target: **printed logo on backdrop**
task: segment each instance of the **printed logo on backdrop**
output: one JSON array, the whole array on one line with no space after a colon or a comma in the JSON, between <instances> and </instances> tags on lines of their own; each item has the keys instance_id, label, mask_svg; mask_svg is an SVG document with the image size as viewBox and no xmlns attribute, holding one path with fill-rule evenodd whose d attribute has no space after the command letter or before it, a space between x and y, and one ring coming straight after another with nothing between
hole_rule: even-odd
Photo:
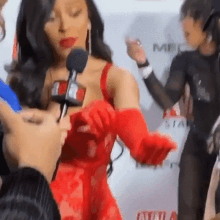
<instances>
[{"instance_id":1,"label":"printed logo on backdrop","mask_svg":"<svg viewBox=\"0 0 220 220\"><path fill-rule=\"evenodd\" d=\"M178 132L183 132L190 127L191 123L191 121L186 119L183 115L180 114L180 109L179 111L175 105L169 112L167 111L165 111L164 118L164 123L163 127L165 132L167 129L167 133L168 133L173 130L173 131L176 130L178 134ZM168 167L171 169L177 167L179 167L179 163L177 162L173 162L171 158L171 162L168 158L167 160L165 160L162 166L154 167L156 166L150 166L145 164L141 164L136 161L136 169L159 169L165 169Z\"/></svg>"},{"instance_id":2,"label":"printed logo on backdrop","mask_svg":"<svg viewBox=\"0 0 220 220\"><path fill-rule=\"evenodd\" d=\"M165 128L167 129L174 128L178 129L179 128L186 128L190 126L190 121L186 120L184 119L186 118L181 118L183 119L175 120L168 120L170 119L165 120Z\"/></svg>"},{"instance_id":3,"label":"printed logo on backdrop","mask_svg":"<svg viewBox=\"0 0 220 220\"><path fill-rule=\"evenodd\" d=\"M170 109L165 110L164 113L163 117L164 121L163 126L165 133L172 133L173 131L184 133L188 130L190 126L193 121L193 117L192 112L193 108L192 103L192 98L190 94L190 89L188 83L185 87L185 91L183 96L178 103L177 103ZM179 162L174 161L171 157L170 159L165 160L162 166L154 167L156 166L150 166L145 164L141 164L137 162L136 163L136 169L164 169L168 167L172 169L179 166Z\"/></svg>"},{"instance_id":4,"label":"printed logo on backdrop","mask_svg":"<svg viewBox=\"0 0 220 220\"><path fill-rule=\"evenodd\" d=\"M142 211L138 212L136 220L177 220L177 212L175 211L170 212L166 211Z\"/></svg>"},{"instance_id":5,"label":"printed logo on backdrop","mask_svg":"<svg viewBox=\"0 0 220 220\"><path fill-rule=\"evenodd\" d=\"M153 52L157 52L158 54L158 52L167 53L179 53L183 51L189 50L189 46L188 48L187 44L183 43L154 43L153 46Z\"/></svg>"}]
</instances>

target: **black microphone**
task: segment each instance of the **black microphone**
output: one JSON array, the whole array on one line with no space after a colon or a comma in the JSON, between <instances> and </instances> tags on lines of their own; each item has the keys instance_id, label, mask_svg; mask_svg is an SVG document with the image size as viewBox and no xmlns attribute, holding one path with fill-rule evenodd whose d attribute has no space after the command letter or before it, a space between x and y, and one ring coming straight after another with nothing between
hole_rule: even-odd
<instances>
[{"instance_id":1,"label":"black microphone","mask_svg":"<svg viewBox=\"0 0 220 220\"><path fill-rule=\"evenodd\" d=\"M86 88L85 87L76 82L77 76L77 74L82 73L84 70L87 64L88 58L88 54L85 50L81 49L74 49L69 55L67 59L66 66L69 71L69 77L68 81L57 81L53 84L51 97L53 101L57 102L61 104L61 113L60 117L57 122L59 122L61 118L65 115L69 106L81 106L83 101L78 99L77 94L77 93L81 87L85 92ZM56 176L61 158L58 159L56 167L52 179L52 182L56 177Z\"/></svg>"},{"instance_id":2,"label":"black microphone","mask_svg":"<svg viewBox=\"0 0 220 220\"><path fill-rule=\"evenodd\" d=\"M77 96L80 89L84 91L84 94L86 89L83 85L82 85L76 82L77 76L78 74L83 72L87 64L88 58L88 54L85 50L81 49L74 49L69 55L67 59L66 66L69 71L69 77L68 81L55 81L52 88L52 95L51 93L52 100L61 104L61 113L60 117L58 121L65 115L69 106L81 106L83 101L84 100L80 100Z\"/></svg>"},{"instance_id":3,"label":"black microphone","mask_svg":"<svg viewBox=\"0 0 220 220\"><path fill-rule=\"evenodd\" d=\"M81 49L74 49L69 55L66 62L66 66L70 73L69 78L70 79L74 76L74 72L77 76L78 73L82 73L84 70L86 66L88 59L88 54L85 50Z\"/></svg>"}]
</instances>

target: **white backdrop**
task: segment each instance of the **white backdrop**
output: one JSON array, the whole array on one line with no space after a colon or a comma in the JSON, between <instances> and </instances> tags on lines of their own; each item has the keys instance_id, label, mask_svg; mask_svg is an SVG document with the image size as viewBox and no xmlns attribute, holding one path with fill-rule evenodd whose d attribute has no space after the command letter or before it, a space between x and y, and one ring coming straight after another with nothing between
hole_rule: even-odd
<instances>
[{"instance_id":1,"label":"white backdrop","mask_svg":"<svg viewBox=\"0 0 220 220\"><path fill-rule=\"evenodd\" d=\"M109 180L110 186L114 195L117 199L125 220L145 220L149 219L154 220L158 219L165 220L176 219L175 214L171 216L171 212L177 212L177 192L179 167L174 164L178 162L188 130L184 118L174 119L169 119L166 123L162 118L162 111L153 100L144 85L138 74L137 68L135 64L126 54L126 47L124 41L126 36L138 37L142 42L147 52L148 57L153 67L158 78L164 83L167 77L167 71L173 58L178 51L178 47L182 49L186 49L182 44L184 43L178 17L179 9L182 1L178 0L165 0L159 1L152 0L148 1L140 0L95 0L102 14L105 24L105 39L112 49L114 54L113 59L116 65L129 69L139 83L141 94L141 103L143 112L150 130L158 130L162 132L171 134L174 140L178 142L179 146L179 150L171 155L163 168L155 170L145 167L136 166L136 162L130 158L128 150L126 150L121 158L114 163L114 171ZM3 66L11 61L12 48L15 30L15 25L18 8L20 0L9 0L4 10L4 15L6 22L7 35L5 41L0 44L0 77L5 80L6 76ZM116 143L112 157L115 158L120 152L120 148ZM159 213L153 211L165 211L166 217ZM174 163L173 168L171 169L169 163ZM150 211L155 214L155 217Z\"/></svg>"},{"instance_id":2,"label":"white backdrop","mask_svg":"<svg viewBox=\"0 0 220 220\"><path fill-rule=\"evenodd\" d=\"M154 69L157 76L162 82L165 82L168 74L167 69L170 66L172 59L178 51L177 48L186 49L182 34L177 10L176 12L170 13L149 12L129 13L115 13L114 16L110 15L104 16L106 27L106 40L111 46L114 53L114 60L117 65L125 67L129 69L138 81L141 92L141 100L142 110L145 116L148 125L151 130L158 130L162 132L171 134L174 140L178 142L179 146L179 150L170 156L164 167L153 170L146 167L136 167L136 164L129 156L128 150L114 165L115 170L109 181L114 194L117 199L123 215L124 219L128 220L141 219L170 219L171 213L177 211L177 193L179 168L175 164L171 170L169 163L178 163L182 149L187 133L186 123L183 118L173 119L169 119L166 124L162 119L163 112L152 99L139 76L136 65L126 54L126 47L124 41L125 36L139 37L146 50L150 61ZM166 211L166 218L159 216L155 217L147 215L146 211ZM113 157L118 155L120 148L116 145Z\"/></svg>"}]
</instances>

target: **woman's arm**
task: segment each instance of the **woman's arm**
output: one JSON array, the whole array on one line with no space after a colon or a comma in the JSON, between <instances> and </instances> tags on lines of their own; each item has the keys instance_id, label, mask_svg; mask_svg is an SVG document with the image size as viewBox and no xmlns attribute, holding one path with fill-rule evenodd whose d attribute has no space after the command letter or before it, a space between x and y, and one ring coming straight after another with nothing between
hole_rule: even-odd
<instances>
[{"instance_id":1,"label":"woman's arm","mask_svg":"<svg viewBox=\"0 0 220 220\"><path fill-rule=\"evenodd\" d=\"M165 86L162 85L155 75L153 69L149 76L145 76L144 72L147 67L148 69L150 64L146 67L139 68L139 71L142 72L144 82L150 93L158 104L164 109L170 108L176 103L179 101L184 92L186 81L185 71L186 65L185 61L182 55L180 54L175 57L172 62L169 75L167 82Z\"/></svg>"},{"instance_id":2,"label":"woman's arm","mask_svg":"<svg viewBox=\"0 0 220 220\"><path fill-rule=\"evenodd\" d=\"M126 71L119 68L113 67L110 72L108 82L112 85L108 86L113 89L113 95L114 103L116 111L116 124L115 128L116 134L118 134L120 138L130 150L132 156L138 161L142 163L151 164L156 165L161 164L168 154L171 151L176 149L176 144L174 143L168 138L157 133L151 133L149 132L143 115L140 109L139 98L139 89L137 84L134 78L131 74Z\"/></svg>"},{"instance_id":3,"label":"woman's arm","mask_svg":"<svg viewBox=\"0 0 220 220\"><path fill-rule=\"evenodd\" d=\"M143 47L138 40L127 40L127 52L130 57L135 60L139 69L140 74L142 77L147 88L154 99L159 105L162 109L168 109L172 107L176 103L177 103L183 94L186 81L185 71L186 63L183 54L178 55L173 59L168 80L165 87L162 85L155 75L153 69L150 64L148 60L145 52Z\"/></svg>"},{"instance_id":4,"label":"woman's arm","mask_svg":"<svg viewBox=\"0 0 220 220\"><path fill-rule=\"evenodd\" d=\"M112 67L111 71L109 75L109 80L108 80L111 84L110 88L113 88L113 92L114 106L118 109L135 108L140 110L140 102L139 104L140 99L139 88L137 83L135 79L132 74L128 71L121 68L116 67Z\"/></svg>"}]
</instances>

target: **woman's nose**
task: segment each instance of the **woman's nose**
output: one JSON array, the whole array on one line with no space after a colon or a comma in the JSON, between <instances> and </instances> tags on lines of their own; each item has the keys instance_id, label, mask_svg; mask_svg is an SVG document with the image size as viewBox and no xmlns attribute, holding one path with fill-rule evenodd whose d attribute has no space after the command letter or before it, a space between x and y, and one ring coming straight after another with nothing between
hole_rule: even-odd
<instances>
[{"instance_id":1,"label":"woman's nose","mask_svg":"<svg viewBox=\"0 0 220 220\"><path fill-rule=\"evenodd\" d=\"M59 31L62 32L66 32L71 25L71 21L68 15L62 15L60 21L60 26Z\"/></svg>"}]
</instances>

